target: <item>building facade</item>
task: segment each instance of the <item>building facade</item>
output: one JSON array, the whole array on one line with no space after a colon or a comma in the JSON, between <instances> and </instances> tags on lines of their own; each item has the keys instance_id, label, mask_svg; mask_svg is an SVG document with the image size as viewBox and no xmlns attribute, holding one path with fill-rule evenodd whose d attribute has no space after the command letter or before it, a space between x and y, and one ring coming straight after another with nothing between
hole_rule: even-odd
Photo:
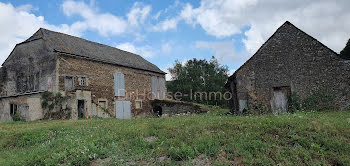
<instances>
[{"instance_id":1,"label":"building facade","mask_svg":"<svg viewBox=\"0 0 350 166\"><path fill-rule=\"evenodd\" d=\"M350 61L340 58L339 55L312 37L296 27L289 22L286 22L262 45L260 49L231 76L229 78L225 86L232 92L231 111L239 114L247 110L267 110L276 113L287 112L291 101L291 94L294 94L302 100L307 98L312 95L323 92L334 95L332 103L335 109L350 109Z\"/></svg>"},{"instance_id":2,"label":"building facade","mask_svg":"<svg viewBox=\"0 0 350 166\"><path fill-rule=\"evenodd\" d=\"M164 98L166 93L165 84L165 73L156 66L137 55L119 49L72 36L44 29L39 29L32 37L16 46L2 66L0 70L0 121L11 121L14 114L19 114L28 121L37 120L47 118L49 113L64 111L69 112L69 117L73 119L93 117L105 117L128 118L136 116L145 116L152 115L152 109L150 100ZM60 103L48 102L49 105L55 103L51 109L41 106L46 99L43 99L43 93L51 92L54 95L60 94Z\"/></svg>"}]
</instances>

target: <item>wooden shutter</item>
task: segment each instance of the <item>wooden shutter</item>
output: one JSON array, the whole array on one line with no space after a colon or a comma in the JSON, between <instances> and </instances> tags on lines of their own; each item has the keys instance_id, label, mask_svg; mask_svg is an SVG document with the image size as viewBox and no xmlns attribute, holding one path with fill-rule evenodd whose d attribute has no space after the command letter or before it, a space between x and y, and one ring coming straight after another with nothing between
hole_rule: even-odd
<instances>
[{"instance_id":1,"label":"wooden shutter","mask_svg":"<svg viewBox=\"0 0 350 166\"><path fill-rule=\"evenodd\" d=\"M119 95L121 96L125 96L125 87L124 74L120 73L120 77L119 90Z\"/></svg>"},{"instance_id":2,"label":"wooden shutter","mask_svg":"<svg viewBox=\"0 0 350 166\"><path fill-rule=\"evenodd\" d=\"M152 76L151 79L152 94L152 99L154 99L158 98L158 93L157 95L158 87L158 78L156 76Z\"/></svg>"},{"instance_id":3,"label":"wooden shutter","mask_svg":"<svg viewBox=\"0 0 350 166\"><path fill-rule=\"evenodd\" d=\"M124 74L120 73L115 73L114 76L114 86L115 96L125 96L125 87Z\"/></svg>"},{"instance_id":4,"label":"wooden shutter","mask_svg":"<svg viewBox=\"0 0 350 166\"><path fill-rule=\"evenodd\" d=\"M164 99L165 95L164 97L165 93L165 79L160 77L159 78L158 80L159 84L159 90L160 96L159 94L160 99Z\"/></svg>"}]
</instances>

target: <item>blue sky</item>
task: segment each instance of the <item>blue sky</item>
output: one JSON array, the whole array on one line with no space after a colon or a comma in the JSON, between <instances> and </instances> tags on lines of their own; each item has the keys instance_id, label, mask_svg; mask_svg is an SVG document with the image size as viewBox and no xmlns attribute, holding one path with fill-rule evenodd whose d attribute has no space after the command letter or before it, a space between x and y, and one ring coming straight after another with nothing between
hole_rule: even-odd
<instances>
[{"instance_id":1,"label":"blue sky","mask_svg":"<svg viewBox=\"0 0 350 166\"><path fill-rule=\"evenodd\" d=\"M345 7L350 5L349 1L343 0L326 0L314 1L310 0L282 1L266 0L262 1L256 0L200 0L186 1L178 0L174 1L146 0L142 1L108 0L99 1L89 0L82 1L76 0L53 0L49 1L41 0L1 0L0 5L0 21L2 25L0 29L0 62L4 61L16 43L23 41L36 31L40 27L62 32L81 37L93 41L120 48L140 55L166 72L168 67L172 66L176 60L183 62L192 58L209 59L213 55L219 60L220 64L227 65L231 73L246 61L281 24L288 20L328 46L338 52L345 46L345 42L350 36L350 22L350 13Z\"/></svg>"}]
</instances>

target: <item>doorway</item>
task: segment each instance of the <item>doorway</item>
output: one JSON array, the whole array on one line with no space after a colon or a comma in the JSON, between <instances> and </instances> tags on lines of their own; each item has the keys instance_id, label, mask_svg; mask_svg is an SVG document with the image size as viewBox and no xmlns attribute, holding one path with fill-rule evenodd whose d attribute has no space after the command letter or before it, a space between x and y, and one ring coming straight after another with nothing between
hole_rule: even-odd
<instances>
[{"instance_id":1,"label":"doorway","mask_svg":"<svg viewBox=\"0 0 350 166\"><path fill-rule=\"evenodd\" d=\"M290 87L286 86L282 87L274 87L273 90L271 102L271 108L273 112L273 113L277 114L282 113L286 113L288 110L288 100L290 93Z\"/></svg>"},{"instance_id":2,"label":"doorway","mask_svg":"<svg viewBox=\"0 0 350 166\"><path fill-rule=\"evenodd\" d=\"M162 108L161 106L157 105L153 107L153 111L154 115L159 116L157 117L161 117L163 113Z\"/></svg>"},{"instance_id":3,"label":"doorway","mask_svg":"<svg viewBox=\"0 0 350 166\"><path fill-rule=\"evenodd\" d=\"M78 100L78 117L79 119L84 118L85 118L85 101L83 100Z\"/></svg>"},{"instance_id":4,"label":"doorway","mask_svg":"<svg viewBox=\"0 0 350 166\"><path fill-rule=\"evenodd\" d=\"M131 102L129 101L125 101L117 100L115 101L116 103L116 118L119 119L130 119L131 117Z\"/></svg>"}]
</instances>

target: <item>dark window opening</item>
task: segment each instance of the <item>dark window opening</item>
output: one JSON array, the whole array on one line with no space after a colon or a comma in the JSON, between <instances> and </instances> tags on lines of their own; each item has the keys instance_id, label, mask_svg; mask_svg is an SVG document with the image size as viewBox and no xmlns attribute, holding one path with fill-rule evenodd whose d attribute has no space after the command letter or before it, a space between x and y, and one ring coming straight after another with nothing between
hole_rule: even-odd
<instances>
[{"instance_id":1,"label":"dark window opening","mask_svg":"<svg viewBox=\"0 0 350 166\"><path fill-rule=\"evenodd\" d=\"M161 117L163 112L162 111L162 107L160 106L154 106L153 108L153 112L156 116Z\"/></svg>"},{"instance_id":2,"label":"dark window opening","mask_svg":"<svg viewBox=\"0 0 350 166\"><path fill-rule=\"evenodd\" d=\"M78 100L78 118L85 118L85 104L84 100Z\"/></svg>"},{"instance_id":3,"label":"dark window opening","mask_svg":"<svg viewBox=\"0 0 350 166\"><path fill-rule=\"evenodd\" d=\"M17 107L18 109L17 104L10 104L10 115L15 115L17 112Z\"/></svg>"}]
</instances>

